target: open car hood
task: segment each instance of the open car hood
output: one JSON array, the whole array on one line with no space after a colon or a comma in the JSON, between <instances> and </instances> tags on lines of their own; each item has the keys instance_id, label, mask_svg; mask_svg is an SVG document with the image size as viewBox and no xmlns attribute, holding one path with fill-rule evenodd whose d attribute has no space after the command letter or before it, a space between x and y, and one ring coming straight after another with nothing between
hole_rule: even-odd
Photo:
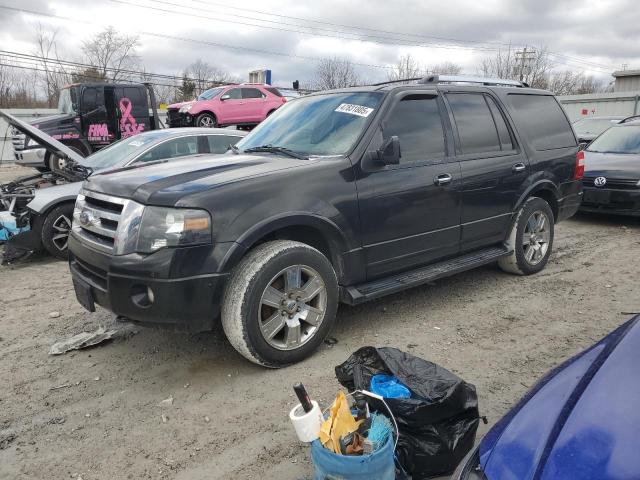
<instances>
[{"instance_id":1,"label":"open car hood","mask_svg":"<svg viewBox=\"0 0 640 480\"><path fill-rule=\"evenodd\" d=\"M63 144L41 130L1 110L0 111L0 116L4 118L10 125L40 145L55 156L68 159L77 163L82 161L83 157L78 154Z\"/></svg>"}]
</instances>

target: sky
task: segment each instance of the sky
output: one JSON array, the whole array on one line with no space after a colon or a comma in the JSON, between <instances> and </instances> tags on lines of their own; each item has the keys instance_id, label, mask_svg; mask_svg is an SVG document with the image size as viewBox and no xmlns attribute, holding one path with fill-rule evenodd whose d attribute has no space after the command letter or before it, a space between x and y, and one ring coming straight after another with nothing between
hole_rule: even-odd
<instances>
[{"instance_id":1,"label":"sky","mask_svg":"<svg viewBox=\"0 0 640 480\"><path fill-rule=\"evenodd\" d=\"M448 61L460 65L464 73L476 74L483 58L494 56L499 48L548 47L555 69L580 71L610 81L613 70L640 68L640 11L635 0L451 0L446 2L426 0L370 0L366 2L327 0L310 2L286 0L261 1L199 0L0 0L0 50L33 53L36 27L39 23L48 31L57 31L59 57L66 60L81 60L81 42L109 25L128 35L139 35L139 54L148 72L178 75L190 63L201 59L243 80L248 79L248 70L271 68L274 85L287 86L297 79L303 82L311 78L320 58L337 56L354 62L361 77L370 82L386 80L390 68L400 56L409 54L425 67ZM10 10L2 7L32 11L46 16Z\"/></svg>"}]
</instances>

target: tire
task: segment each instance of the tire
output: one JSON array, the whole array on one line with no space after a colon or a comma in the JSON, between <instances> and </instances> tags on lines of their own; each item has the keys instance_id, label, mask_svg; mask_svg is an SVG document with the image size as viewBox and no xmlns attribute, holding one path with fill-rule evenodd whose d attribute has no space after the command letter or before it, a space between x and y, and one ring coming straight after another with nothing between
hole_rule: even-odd
<instances>
[{"instance_id":1,"label":"tire","mask_svg":"<svg viewBox=\"0 0 640 480\"><path fill-rule=\"evenodd\" d=\"M247 254L233 270L224 292L221 311L222 325L228 340L239 353L252 362L266 367L277 368L298 362L309 356L323 341L334 325L338 302L338 284L336 274L329 260L317 250L303 243L284 240L278 240L261 244ZM305 300L304 293L309 294L309 299ZM315 321L306 323L312 316Z\"/></svg>"},{"instance_id":2,"label":"tire","mask_svg":"<svg viewBox=\"0 0 640 480\"><path fill-rule=\"evenodd\" d=\"M216 118L213 114L209 113L202 113L196 117L195 126L200 127L204 127L213 128L217 127L217 122Z\"/></svg>"},{"instance_id":3,"label":"tire","mask_svg":"<svg viewBox=\"0 0 640 480\"><path fill-rule=\"evenodd\" d=\"M554 216L550 205L540 197L530 197L520 209L512 225L510 233L506 243L508 248L512 250L511 254L500 259L498 263L501 269L507 272L520 275L529 275L537 273L545 267L551 254L554 236Z\"/></svg>"},{"instance_id":4,"label":"tire","mask_svg":"<svg viewBox=\"0 0 640 480\"><path fill-rule=\"evenodd\" d=\"M57 169L62 169L64 165L63 164L64 160L48 152L47 151L44 162L48 170L54 171L54 162L57 162ZM79 149L75 147L67 145L67 147L82 157L86 157L85 153Z\"/></svg>"},{"instance_id":5,"label":"tire","mask_svg":"<svg viewBox=\"0 0 640 480\"><path fill-rule=\"evenodd\" d=\"M56 207L47 214L42 224L41 235L42 243L45 249L54 257L65 260L68 258L68 253L67 242L72 220L74 207L74 203L65 203Z\"/></svg>"}]
</instances>

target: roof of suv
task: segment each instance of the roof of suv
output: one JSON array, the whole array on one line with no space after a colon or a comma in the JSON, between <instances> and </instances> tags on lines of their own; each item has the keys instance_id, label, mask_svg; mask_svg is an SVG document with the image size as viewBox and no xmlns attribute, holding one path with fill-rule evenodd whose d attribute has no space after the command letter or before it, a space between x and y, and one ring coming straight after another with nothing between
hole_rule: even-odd
<instances>
[{"instance_id":1,"label":"roof of suv","mask_svg":"<svg viewBox=\"0 0 640 480\"><path fill-rule=\"evenodd\" d=\"M519 93L531 93L547 95L553 95L553 93L547 90L525 87L493 85L450 84L441 84L431 83L421 84L414 83L410 84L403 84L356 86L322 91L312 93L309 95L331 94L336 93L359 92L369 92L380 91L387 92L395 90L437 90L443 86L452 86L463 87L471 91L485 91L488 89L498 91L511 91Z\"/></svg>"}]
</instances>

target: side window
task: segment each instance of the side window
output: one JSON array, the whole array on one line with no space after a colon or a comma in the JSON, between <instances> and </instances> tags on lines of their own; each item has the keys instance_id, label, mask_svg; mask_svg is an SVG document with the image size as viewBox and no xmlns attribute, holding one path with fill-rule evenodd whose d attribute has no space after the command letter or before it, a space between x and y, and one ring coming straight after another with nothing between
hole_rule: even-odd
<instances>
[{"instance_id":1,"label":"side window","mask_svg":"<svg viewBox=\"0 0 640 480\"><path fill-rule=\"evenodd\" d=\"M447 98L452 110L454 118L457 128L463 154L499 152L501 149L497 130L493 118L483 94L470 94L464 93L462 94L449 94Z\"/></svg>"},{"instance_id":2,"label":"side window","mask_svg":"<svg viewBox=\"0 0 640 480\"><path fill-rule=\"evenodd\" d=\"M85 113L93 110L98 107L98 88L85 88L82 95L82 109Z\"/></svg>"},{"instance_id":3,"label":"side window","mask_svg":"<svg viewBox=\"0 0 640 480\"><path fill-rule=\"evenodd\" d=\"M490 108L497 129L501 147L502 150L506 151L514 149L513 141L505 119L502 113L496 104L494 99L490 97L485 97Z\"/></svg>"},{"instance_id":4,"label":"side window","mask_svg":"<svg viewBox=\"0 0 640 480\"><path fill-rule=\"evenodd\" d=\"M228 135L211 135L207 136L209 148L209 153L220 154L224 153L228 150L230 145L235 145L239 141L241 137L234 136Z\"/></svg>"},{"instance_id":5,"label":"side window","mask_svg":"<svg viewBox=\"0 0 640 480\"><path fill-rule=\"evenodd\" d=\"M525 135L534 149L539 151L570 147L576 146L576 141L569 123L555 97L548 95L509 94L509 103L513 110L513 115L520 133Z\"/></svg>"},{"instance_id":6,"label":"side window","mask_svg":"<svg viewBox=\"0 0 640 480\"><path fill-rule=\"evenodd\" d=\"M242 97L245 99L249 99L262 98L263 96L262 92L258 89L254 88L242 88Z\"/></svg>"},{"instance_id":7,"label":"side window","mask_svg":"<svg viewBox=\"0 0 640 480\"><path fill-rule=\"evenodd\" d=\"M242 98L241 93L241 89L239 88L234 88L230 90L229 90L222 95L229 95L230 99L240 99Z\"/></svg>"},{"instance_id":8,"label":"side window","mask_svg":"<svg viewBox=\"0 0 640 480\"><path fill-rule=\"evenodd\" d=\"M177 158L198 153L197 136L191 136L189 137L184 137L171 140L154 147L135 161L139 162L147 162L165 159Z\"/></svg>"},{"instance_id":9,"label":"side window","mask_svg":"<svg viewBox=\"0 0 640 480\"><path fill-rule=\"evenodd\" d=\"M416 94L404 97L394 108L385 124L383 135L384 140L397 135L400 141L401 156L400 163L403 164L437 158L445 157L445 144L443 128L436 97Z\"/></svg>"}]
</instances>

